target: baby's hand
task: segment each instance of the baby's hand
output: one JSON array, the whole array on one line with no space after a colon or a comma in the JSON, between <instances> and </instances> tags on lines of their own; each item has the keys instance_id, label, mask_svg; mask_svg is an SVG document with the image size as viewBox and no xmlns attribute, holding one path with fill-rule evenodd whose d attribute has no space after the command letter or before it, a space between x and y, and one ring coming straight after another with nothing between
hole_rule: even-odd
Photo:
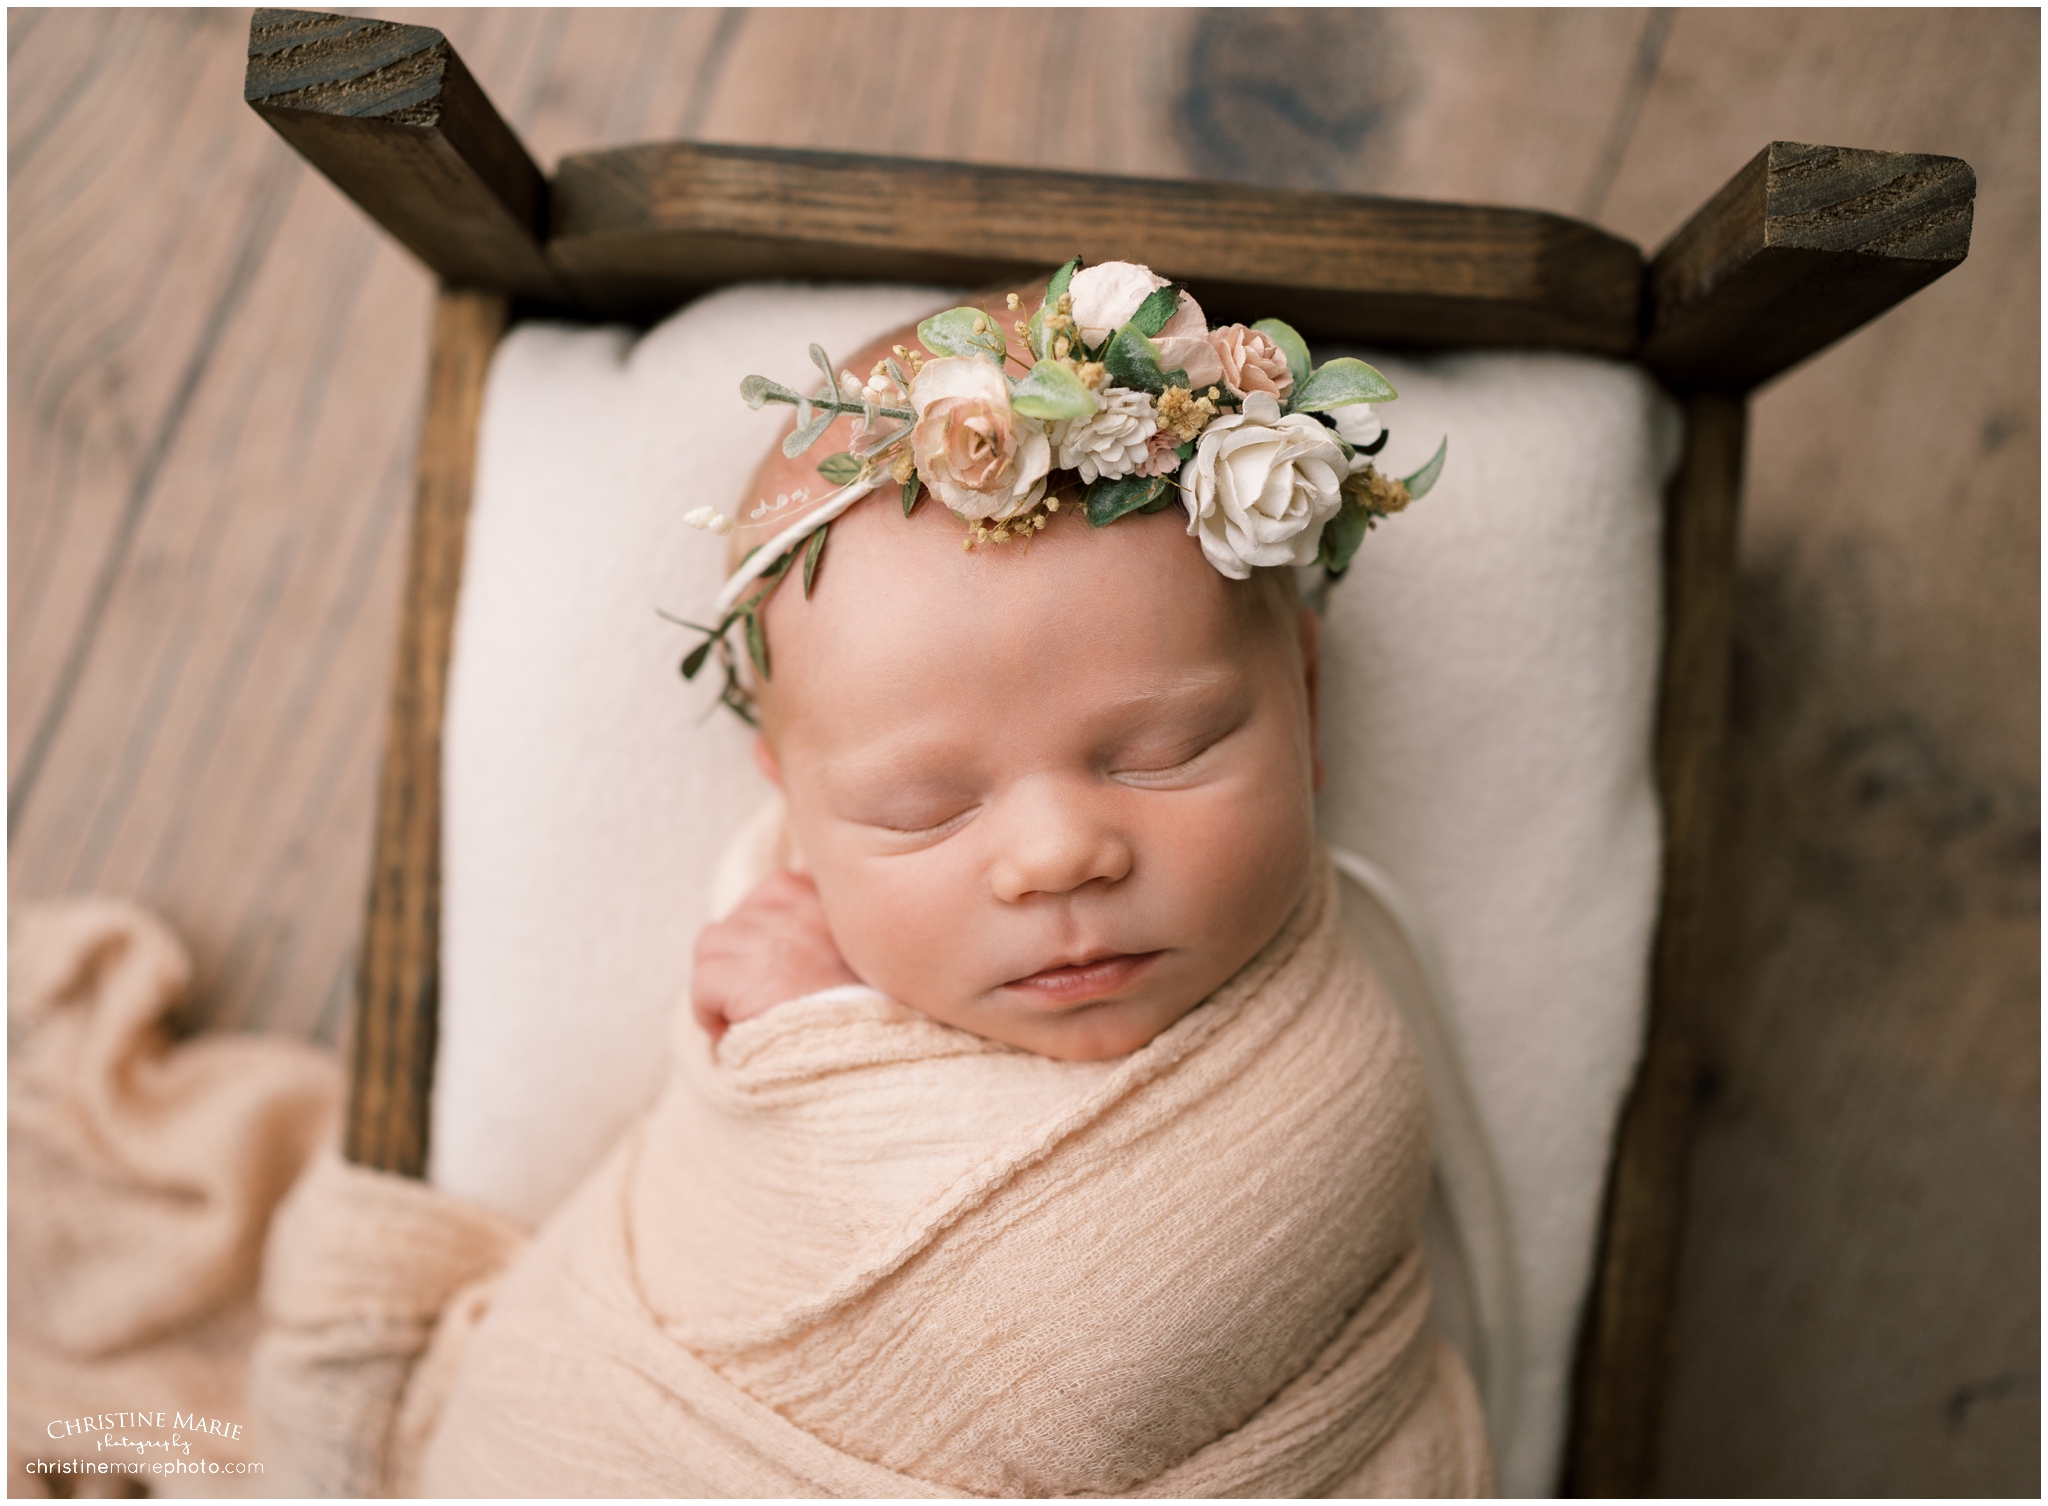
<instances>
[{"instance_id":1,"label":"baby's hand","mask_svg":"<svg viewBox=\"0 0 2048 1506\"><path fill-rule=\"evenodd\" d=\"M829 988L861 981L849 970L830 934L814 882L808 876L782 870L761 882L727 918L705 928L696 945L691 1003L695 1019L715 1043L731 1025L767 1012L775 1005Z\"/></svg>"}]
</instances>

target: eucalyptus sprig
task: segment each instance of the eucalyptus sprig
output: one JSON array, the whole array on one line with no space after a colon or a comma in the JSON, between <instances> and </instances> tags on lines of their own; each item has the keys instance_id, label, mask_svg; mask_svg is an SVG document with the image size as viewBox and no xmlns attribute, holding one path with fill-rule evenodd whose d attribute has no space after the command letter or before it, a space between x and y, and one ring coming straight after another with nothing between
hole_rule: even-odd
<instances>
[{"instance_id":1,"label":"eucalyptus sprig","mask_svg":"<svg viewBox=\"0 0 2048 1506\"><path fill-rule=\"evenodd\" d=\"M863 414L870 437L855 452L878 453L906 436L917 415L912 410L878 405L860 394L846 395L822 347L814 342L808 351L824 375L824 386L817 395L806 396L763 376L749 375L741 384L741 396L752 410L772 401L797 407L797 428L783 441L783 454L794 459L807 451L839 414ZM907 390L908 380L893 358L885 363L898 388ZM890 433L878 433L877 418L895 419L906 426Z\"/></svg>"},{"instance_id":2,"label":"eucalyptus sprig","mask_svg":"<svg viewBox=\"0 0 2048 1506\"><path fill-rule=\"evenodd\" d=\"M666 619L704 635L703 640L684 656L678 670L687 682L701 672L715 650L725 677L718 701L753 726L758 726L751 700L739 675L739 656L732 646L730 635L737 627L747 657L762 680L770 677L770 657L761 613L781 582L800 559L804 597L811 597L819 564L830 526L829 522L820 525L775 560L759 577L760 588L729 610L716 626L709 627L661 613Z\"/></svg>"},{"instance_id":3,"label":"eucalyptus sprig","mask_svg":"<svg viewBox=\"0 0 2048 1506\"><path fill-rule=\"evenodd\" d=\"M1375 505L1372 482L1376 473L1367 468L1364 486L1353 485L1348 479L1342 490L1340 510L1325 523L1316 560L1333 580L1344 576L1366 534L1380 521L1430 491L1441 473L1447 456L1448 440L1446 436L1430 461L1408 477L1392 481L1389 489L1398 500L1395 506ZM1384 430L1378 438L1355 453L1371 455L1383 449L1390 433Z\"/></svg>"}]
</instances>

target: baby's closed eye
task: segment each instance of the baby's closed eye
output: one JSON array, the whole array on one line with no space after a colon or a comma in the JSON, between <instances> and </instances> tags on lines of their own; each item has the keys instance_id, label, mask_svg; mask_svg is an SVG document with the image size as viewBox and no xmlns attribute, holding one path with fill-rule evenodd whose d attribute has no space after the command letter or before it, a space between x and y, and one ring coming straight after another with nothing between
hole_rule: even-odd
<instances>
[{"instance_id":1,"label":"baby's closed eye","mask_svg":"<svg viewBox=\"0 0 2048 1506\"><path fill-rule=\"evenodd\" d=\"M1170 729L1134 740L1113 751L1108 761L1109 776L1122 783L1143 788L1167 788L1204 774L1244 724L1241 716L1201 726L1194 730Z\"/></svg>"}]
</instances>

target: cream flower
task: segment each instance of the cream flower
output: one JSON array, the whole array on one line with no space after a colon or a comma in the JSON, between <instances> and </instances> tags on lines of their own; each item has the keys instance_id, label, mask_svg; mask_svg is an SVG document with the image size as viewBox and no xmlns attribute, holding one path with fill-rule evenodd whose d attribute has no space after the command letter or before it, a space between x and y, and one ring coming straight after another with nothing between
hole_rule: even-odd
<instances>
[{"instance_id":1,"label":"cream flower","mask_svg":"<svg viewBox=\"0 0 2048 1506\"><path fill-rule=\"evenodd\" d=\"M1278 402L1285 402L1295 383L1285 356L1268 336L1241 324L1235 324L1210 332L1208 339L1219 360L1223 380L1238 397L1247 398L1256 393L1271 394Z\"/></svg>"},{"instance_id":2,"label":"cream flower","mask_svg":"<svg viewBox=\"0 0 2048 1506\"><path fill-rule=\"evenodd\" d=\"M1208 328L1201 308L1187 292L1182 291L1175 315L1154 339L1162 371L1185 370L1189 388L1199 391L1220 381L1223 375L1223 366L1210 341Z\"/></svg>"},{"instance_id":3,"label":"cream flower","mask_svg":"<svg viewBox=\"0 0 2048 1506\"><path fill-rule=\"evenodd\" d=\"M1081 338L1091 348L1099 346L1114 330L1130 320L1146 297L1168 282L1139 263L1109 262L1079 270L1068 285L1073 317ZM1154 339L1162 371L1186 369L1189 386L1198 390L1222 379L1222 367L1209 343L1208 328L1200 305L1183 290L1174 315Z\"/></svg>"},{"instance_id":4,"label":"cream flower","mask_svg":"<svg viewBox=\"0 0 2048 1506\"><path fill-rule=\"evenodd\" d=\"M1058 468L1078 470L1086 483L1102 478L1116 479L1129 475L1147 460L1150 440L1159 427L1151 395L1109 386L1096 394L1098 411L1084 417L1060 421L1052 427L1050 438Z\"/></svg>"},{"instance_id":5,"label":"cream flower","mask_svg":"<svg viewBox=\"0 0 2048 1506\"><path fill-rule=\"evenodd\" d=\"M1339 510L1346 466L1342 451L1327 429L1309 415L1280 416L1278 401L1270 393L1256 392L1246 397L1242 413L1216 419L1201 434L1195 454L1180 469L1181 498L1190 518L1188 533L1197 536L1208 561L1227 578L1246 579L1253 567L1313 564L1325 522Z\"/></svg>"},{"instance_id":6,"label":"cream flower","mask_svg":"<svg viewBox=\"0 0 2048 1506\"><path fill-rule=\"evenodd\" d=\"M1053 453L1043 425L1014 413L1002 372L978 358L946 357L926 362L910 383L910 403L918 416L910 438L917 472L943 505L970 520L1004 520L1030 509L1042 498Z\"/></svg>"},{"instance_id":7,"label":"cream flower","mask_svg":"<svg viewBox=\"0 0 2048 1506\"><path fill-rule=\"evenodd\" d=\"M1072 315L1082 340L1092 348L1100 345L1116 329L1128 321L1149 294L1167 282L1140 264L1114 261L1083 268L1075 273L1068 286Z\"/></svg>"},{"instance_id":8,"label":"cream flower","mask_svg":"<svg viewBox=\"0 0 2048 1506\"><path fill-rule=\"evenodd\" d=\"M1336 408L1331 414L1337 434L1356 449L1362 449L1378 440L1383 431L1383 425L1371 404L1357 403ZM1370 464L1370 456L1354 455L1350 463L1350 471L1355 474Z\"/></svg>"}]
</instances>

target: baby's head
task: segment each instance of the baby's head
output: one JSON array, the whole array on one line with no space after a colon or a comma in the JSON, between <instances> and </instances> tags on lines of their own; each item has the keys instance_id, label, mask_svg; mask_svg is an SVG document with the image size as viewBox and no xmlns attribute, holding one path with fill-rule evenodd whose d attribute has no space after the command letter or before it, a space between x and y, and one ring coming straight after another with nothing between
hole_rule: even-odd
<instances>
[{"instance_id":1,"label":"baby's head","mask_svg":"<svg viewBox=\"0 0 2048 1506\"><path fill-rule=\"evenodd\" d=\"M891 486L834 521L808 597L794 571L762 611L773 674L755 683L762 766L785 793L794 839L817 885L834 938L855 974L893 998L947 1024L1052 1057L1091 1061L1138 1049L1208 996L1275 935L1308 884L1314 843L1316 627L1283 568L1229 580L1207 561L1179 506L1095 528L1069 507L1028 540L963 550L963 521L929 498L905 519ZM846 448L837 429L805 460L764 460L749 498L816 486L815 455Z\"/></svg>"}]
</instances>

